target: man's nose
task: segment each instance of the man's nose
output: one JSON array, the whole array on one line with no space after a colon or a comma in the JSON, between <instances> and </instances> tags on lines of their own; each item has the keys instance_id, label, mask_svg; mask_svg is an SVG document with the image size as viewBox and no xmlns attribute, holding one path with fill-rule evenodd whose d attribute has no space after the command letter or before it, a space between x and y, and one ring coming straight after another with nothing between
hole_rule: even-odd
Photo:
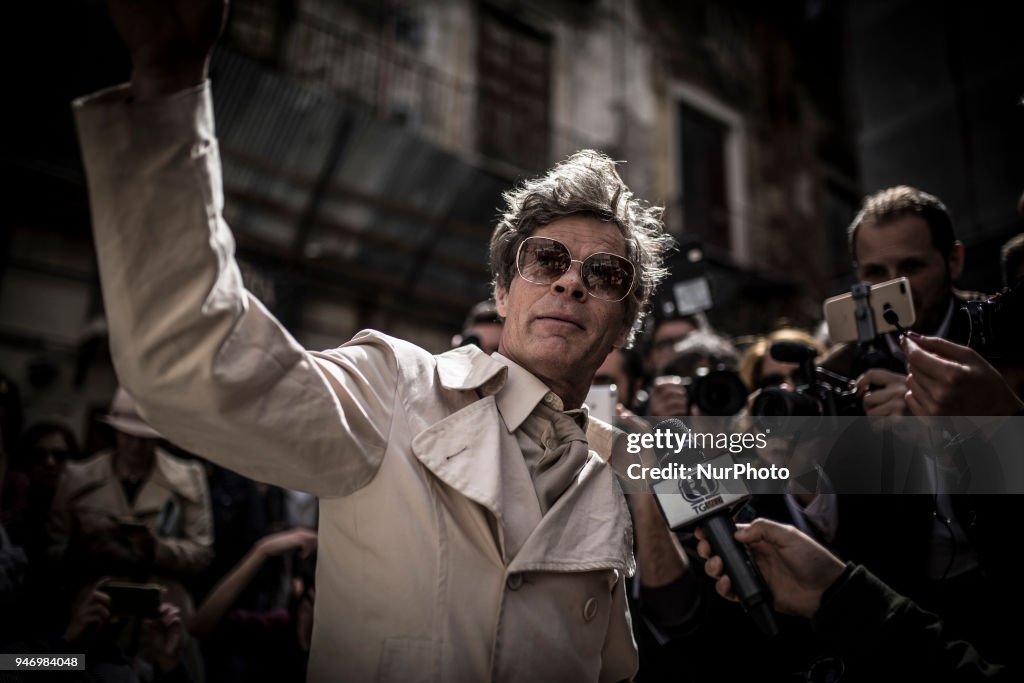
<instances>
[{"instance_id":1,"label":"man's nose","mask_svg":"<svg viewBox=\"0 0 1024 683\"><path fill-rule=\"evenodd\" d=\"M582 262L577 260L572 260L569 269L556 280L552 283L552 287L555 292L560 294L568 292L573 298L581 301L585 298L587 293L582 278Z\"/></svg>"}]
</instances>

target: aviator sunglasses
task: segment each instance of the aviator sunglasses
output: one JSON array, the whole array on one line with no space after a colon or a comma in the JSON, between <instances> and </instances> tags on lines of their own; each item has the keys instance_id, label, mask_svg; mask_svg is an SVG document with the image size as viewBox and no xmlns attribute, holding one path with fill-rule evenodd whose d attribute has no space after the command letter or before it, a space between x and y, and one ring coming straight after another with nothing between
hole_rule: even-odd
<instances>
[{"instance_id":1,"label":"aviator sunglasses","mask_svg":"<svg viewBox=\"0 0 1024 683\"><path fill-rule=\"evenodd\" d=\"M519 275L526 281L540 285L548 285L556 281L570 269L573 263L581 263L581 280L587 292L596 299L612 302L620 301L630 294L635 280L635 267L629 260L615 254L600 252L592 254L582 261L573 259L568 247L559 241L545 237L532 236L527 238L520 244L516 259Z\"/></svg>"}]
</instances>

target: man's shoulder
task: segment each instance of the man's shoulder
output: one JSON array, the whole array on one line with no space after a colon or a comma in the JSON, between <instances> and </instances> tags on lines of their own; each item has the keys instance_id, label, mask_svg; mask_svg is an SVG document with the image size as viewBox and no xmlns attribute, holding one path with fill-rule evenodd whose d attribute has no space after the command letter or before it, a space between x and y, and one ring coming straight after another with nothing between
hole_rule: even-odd
<instances>
[{"instance_id":1,"label":"man's shoulder","mask_svg":"<svg viewBox=\"0 0 1024 683\"><path fill-rule=\"evenodd\" d=\"M72 482L84 482L106 477L110 470L110 464L112 456L112 450L103 450L84 459L67 462L64 475Z\"/></svg>"},{"instance_id":2,"label":"man's shoulder","mask_svg":"<svg viewBox=\"0 0 1024 683\"><path fill-rule=\"evenodd\" d=\"M433 354L413 343L397 338L375 330L366 329L359 332L341 346L321 351L310 351L312 356L322 361L342 366L349 365L372 364L388 374L396 375L410 372L416 375L416 368L433 365Z\"/></svg>"},{"instance_id":3,"label":"man's shoulder","mask_svg":"<svg viewBox=\"0 0 1024 683\"><path fill-rule=\"evenodd\" d=\"M980 301L989 299L992 295L981 292L964 290L954 289L953 294L955 301L955 305L972 301Z\"/></svg>"},{"instance_id":4,"label":"man's shoulder","mask_svg":"<svg viewBox=\"0 0 1024 683\"><path fill-rule=\"evenodd\" d=\"M387 351L397 357L410 358L429 359L433 354L413 343L372 329L363 329L344 344L334 349L322 352L326 354L342 353L346 349L368 346Z\"/></svg>"},{"instance_id":5,"label":"man's shoulder","mask_svg":"<svg viewBox=\"0 0 1024 683\"><path fill-rule=\"evenodd\" d=\"M85 459L68 462L61 477L61 487L65 490L68 497L73 500L87 494L104 485L112 476L112 450L103 450Z\"/></svg>"},{"instance_id":6,"label":"man's shoulder","mask_svg":"<svg viewBox=\"0 0 1024 683\"><path fill-rule=\"evenodd\" d=\"M367 329L356 334L350 341L334 349L313 353L318 357L333 362L349 362L356 353L366 362L393 364L397 373L405 380L425 380L430 377L435 377L445 389L472 390L484 388L486 393L494 393L503 385L506 374L506 367L475 346L470 345L435 354L411 342L374 330Z\"/></svg>"},{"instance_id":7,"label":"man's shoulder","mask_svg":"<svg viewBox=\"0 0 1024 683\"><path fill-rule=\"evenodd\" d=\"M190 460L173 455L159 446L156 450L156 464L159 474L166 482L171 489L183 495L187 498L198 500L202 498L202 490L207 486L205 470L200 462L195 460Z\"/></svg>"}]
</instances>

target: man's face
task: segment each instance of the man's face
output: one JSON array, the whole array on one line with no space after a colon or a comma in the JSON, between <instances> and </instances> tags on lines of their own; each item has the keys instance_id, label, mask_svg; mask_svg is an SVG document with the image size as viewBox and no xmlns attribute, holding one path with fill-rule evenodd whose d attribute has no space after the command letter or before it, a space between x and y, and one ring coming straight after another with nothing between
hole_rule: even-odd
<instances>
[{"instance_id":1,"label":"man's face","mask_svg":"<svg viewBox=\"0 0 1024 683\"><path fill-rule=\"evenodd\" d=\"M653 374L658 374L674 353L674 348L677 343L683 340L698 328L689 320L677 318L664 320L655 328L652 338L651 345L647 360L649 366L647 370Z\"/></svg>"},{"instance_id":2,"label":"man's face","mask_svg":"<svg viewBox=\"0 0 1024 683\"><path fill-rule=\"evenodd\" d=\"M127 461L135 463L143 463L151 461L155 456L155 448L157 443L157 439L139 437L120 431L116 431L116 457L125 459Z\"/></svg>"},{"instance_id":3,"label":"man's face","mask_svg":"<svg viewBox=\"0 0 1024 683\"><path fill-rule=\"evenodd\" d=\"M947 261L933 244L928 224L921 217L910 215L882 224L868 223L860 226L856 237L857 277L861 280L874 284L905 276L910 282L917 321L911 329L927 334L934 333L940 325L947 311L952 289L952 281L960 275L963 265L963 247L957 242Z\"/></svg>"},{"instance_id":4,"label":"man's face","mask_svg":"<svg viewBox=\"0 0 1024 683\"><path fill-rule=\"evenodd\" d=\"M495 292L498 311L505 319L498 351L538 377L567 402L566 408L575 408L585 396L594 373L612 349L623 344L629 329L626 313L626 301L610 302L594 298L586 291L580 276L581 265L575 262L560 278L548 285L534 284L515 274L507 290L500 287ZM580 261L599 251L625 256L625 242L617 226L586 216L568 216L538 229L532 235L554 239L567 246L573 259Z\"/></svg>"}]
</instances>

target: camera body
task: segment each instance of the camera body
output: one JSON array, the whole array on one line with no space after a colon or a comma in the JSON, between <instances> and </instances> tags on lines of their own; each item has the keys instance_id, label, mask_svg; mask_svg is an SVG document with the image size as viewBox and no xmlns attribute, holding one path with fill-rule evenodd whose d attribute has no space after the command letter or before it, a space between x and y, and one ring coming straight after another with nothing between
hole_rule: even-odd
<instances>
[{"instance_id":1,"label":"camera body","mask_svg":"<svg viewBox=\"0 0 1024 683\"><path fill-rule=\"evenodd\" d=\"M731 416L740 411L747 401L747 390L738 374L722 365L712 368L698 368L691 376L683 378L682 384L688 393L690 404L698 407L703 415L714 416Z\"/></svg>"},{"instance_id":2,"label":"camera body","mask_svg":"<svg viewBox=\"0 0 1024 683\"><path fill-rule=\"evenodd\" d=\"M760 417L823 416L853 416L864 415L862 404L854 389L846 389L823 383L815 383L798 386L793 392L777 387L764 388L751 407L751 414Z\"/></svg>"},{"instance_id":3,"label":"camera body","mask_svg":"<svg viewBox=\"0 0 1024 683\"><path fill-rule=\"evenodd\" d=\"M1013 285L986 300L970 301L962 304L956 312L961 328L968 330L967 345L989 360L1000 360L1018 358L1024 345L1024 279L1018 279Z\"/></svg>"},{"instance_id":4,"label":"camera body","mask_svg":"<svg viewBox=\"0 0 1024 683\"><path fill-rule=\"evenodd\" d=\"M796 363L800 364L802 376L808 379L807 383L799 386L792 392L778 387L764 388L751 406L751 413L758 417L820 416L856 416L864 414L862 404L849 380L814 365L815 349L798 342L775 342L768 352L778 362ZM819 375L824 375L838 384L833 384L817 380Z\"/></svg>"}]
</instances>

